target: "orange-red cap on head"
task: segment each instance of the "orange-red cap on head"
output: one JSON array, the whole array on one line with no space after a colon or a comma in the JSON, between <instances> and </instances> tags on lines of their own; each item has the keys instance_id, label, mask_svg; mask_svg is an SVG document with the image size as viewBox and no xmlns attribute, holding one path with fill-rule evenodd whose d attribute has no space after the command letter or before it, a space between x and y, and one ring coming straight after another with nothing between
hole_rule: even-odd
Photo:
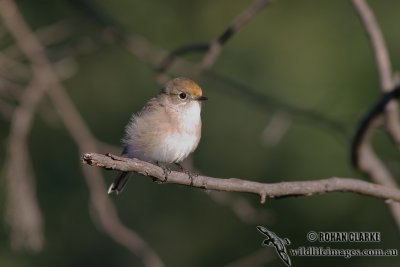
<instances>
[{"instance_id":1,"label":"orange-red cap on head","mask_svg":"<svg viewBox=\"0 0 400 267\"><path fill-rule=\"evenodd\" d=\"M167 93L175 93L180 92L178 91L184 92L194 97L195 98L201 97L202 95L202 91L200 87L193 81L190 79L182 77L178 77L168 82L163 90Z\"/></svg>"}]
</instances>

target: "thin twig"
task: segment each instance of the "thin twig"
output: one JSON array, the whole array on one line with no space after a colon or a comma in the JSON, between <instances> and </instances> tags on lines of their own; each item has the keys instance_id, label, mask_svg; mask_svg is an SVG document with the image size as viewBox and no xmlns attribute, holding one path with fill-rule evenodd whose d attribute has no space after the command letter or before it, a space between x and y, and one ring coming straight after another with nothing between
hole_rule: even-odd
<instances>
[{"instance_id":1,"label":"thin twig","mask_svg":"<svg viewBox=\"0 0 400 267\"><path fill-rule=\"evenodd\" d=\"M173 171L166 177L163 169L156 165L136 159L130 159L109 154L105 155L94 153L86 153L82 155L82 161L89 165L108 169L124 171L131 171L139 173L143 175L152 177L162 183L177 184L210 190L236 192L250 193L259 195L263 204L268 196L271 198L293 196L308 196L316 194L322 194L330 192L351 192L382 199L400 202L400 190L398 189L349 178L335 178L307 181L286 182L274 183L269 184L234 178L227 179L204 176L195 176L190 179L186 173Z\"/></svg>"},{"instance_id":2,"label":"thin twig","mask_svg":"<svg viewBox=\"0 0 400 267\"><path fill-rule=\"evenodd\" d=\"M352 151L352 161L359 170L369 175L374 182L379 183L386 186L397 187L397 185L394 178L372 149L370 142L370 137L379 125L379 121L382 111L385 111L384 118L386 122L386 127L391 137L395 142L399 150L400 148L400 125L398 109L398 105L396 101L391 99L385 102L385 97L390 94L393 89L394 84L390 61L386 45L380 29L372 11L368 5L364 0L352 0L353 7L358 14L372 46L376 64L378 69L381 91L387 94L382 98L384 101L379 102L374 106L360 125L353 140ZM399 229L400 229L400 204L391 202L390 207L393 216Z\"/></svg>"},{"instance_id":3,"label":"thin twig","mask_svg":"<svg viewBox=\"0 0 400 267\"><path fill-rule=\"evenodd\" d=\"M161 75L167 73L169 69L178 57L180 57L185 55L189 53L202 53L208 51L210 47L210 44L206 43L195 43L197 44L193 44L185 45L171 51L162 61L156 69L159 74L157 75ZM159 82L161 83L164 81L160 80ZM197 70L200 71L200 69Z\"/></svg>"},{"instance_id":4,"label":"thin twig","mask_svg":"<svg viewBox=\"0 0 400 267\"><path fill-rule=\"evenodd\" d=\"M206 52L201 61L200 68L198 68L198 72L202 70L207 69L212 65L219 54L223 45L235 34L243 27L259 12L268 4L272 2L271 0L254 0L242 13L238 15L220 35L214 40L209 43L203 43L187 44L180 47L171 51L164 59L161 63L157 69L159 76L163 77L168 70L179 56L183 56L190 53L197 53ZM162 83L165 82L164 80L159 78L158 80Z\"/></svg>"},{"instance_id":5,"label":"thin twig","mask_svg":"<svg viewBox=\"0 0 400 267\"><path fill-rule=\"evenodd\" d=\"M352 0L353 5L359 16L371 43L376 64L378 70L381 90L384 92L390 92L393 88L395 86L391 66L389 55L382 33L372 11L365 0ZM400 122L398 105L396 101L391 101L385 106L386 114L386 126L391 137L395 142L399 150L400 148Z\"/></svg>"},{"instance_id":6,"label":"thin twig","mask_svg":"<svg viewBox=\"0 0 400 267\"><path fill-rule=\"evenodd\" d=\"M382 124L385 108L389 102L398 99L400 96L400 83L393 90L382 95L360 122L352 141L351 156L352 163L354 167L359 167L360 163L360 151L362 146L367 143L372 132Z\"/></svg>"},{"instance_id":7,"label":"thin twig","mask_svg":"<svg viewBox=\"0 0 400 267\"><path fill-rule=\"evenodd\" d=\"M11 126L8 141L6 161L5 165L7 186L6 195L6 214L5 219L11 230L11 244L14 249L25 249L37 252L41 250L44 242L43 233L43 221L36 195L34 177L30 163L31 161L28 153L27 144L27 138L31 128L34 112L44 93L44 89L35 80L25 90L21 98L20 104L16 109L11 118Z\"/></svg>"},{"instance_id":8,"label":"thin twig","mask_svg":"<svg viewBox=\"0 0 400 267\"><path fill-rule=\"evenodd\" d=\"M389 92L392 88L392 73L390 61L385 42L380 29L372 11L368 5L364 0L352 0L352 3L359 16L365 30L368 36L374 52L374 56L377 67L379 74L381 89L385 92Z\"/></svg>"},{"instance_id":9,"label":"thin twig","mask_svg":"<svg viewBox=\"0 0 400 267\"><path fill-rule=\"evenodd\" d=\"M247 9L244 10L239 16L235 18L232 22L220 36L209 44L208 49L202 60L201 65L202 69L207 69L212 65L219 54L221 50L222 45L223 45L235 34L243 27L259 12L268 4L272 2L271 0L254 0Z\"/></svg>"},{"instance_id":10,"label":"thin twig","mask_svg":"<svg viewBox=\"0 0 400 267\"><path fill-rule=\"evenodd\" d=\"M25 91L21 99L20 105L14 113L11 126L8 143L8 157L6 162L7 176L7 196L6 219L11 228L11 236L12 244L17 248L26 248L33 251L40 251L43 246L43 227L42 218L36 196L33 178L27 146L27 137L31 128L32 119L36 108L45 91L48 86L42 73L34 70L34 78L30 85ZM14 2L7 0L0 0L0 14L6 27L13 36L23 52L31 55L32 64L37 64L37 71L43 62L37 54L42 52L41 47L27 25L18 12Z\"/></svg>"}]
</instances>

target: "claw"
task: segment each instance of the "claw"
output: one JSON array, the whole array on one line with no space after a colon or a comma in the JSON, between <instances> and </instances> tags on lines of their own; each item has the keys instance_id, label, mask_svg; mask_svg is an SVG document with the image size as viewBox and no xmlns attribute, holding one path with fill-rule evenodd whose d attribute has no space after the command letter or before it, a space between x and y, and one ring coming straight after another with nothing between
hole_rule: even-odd
<instances>
[{"instance_id":1,"label":"claw","mask_svg":"<svg viewBox=\"0 0 400 267\"><path fill-rule=\"evenodd\" d=\"M180 171L185 172L186 172L185 168L179 163L175 162L174 164L179 167Z\"/></svg>"},{"instance_id":2,"label":"claw","mask_svg":"<svg viewBox=\"0 0 400 267\"><path fill-rule=\"evenodd\" d=\"M185 169L185 173L189 176L188 177L190 180L190 186L193 186L194 185L193 181L193 177L197 177L198 175L197 173L186 170Z\"/></svg>"},{"instance_id":3,"label":"claw","mask_svg":"<svg viewBox=\"0 0 400 267\"><path fill-rule=\"evenodd\" d=\"M187 175L190 180L190 186L193 186L193 177L197 177L198 175L197 173L187 170L179 163L175 162L174 164L179 168L181 172L183 172ZM157 161L156 164L163 169L164 179L162 182L167 182L168 178L168 176L172 171L171 169L167 167L169 165L167 164L163 164Z\"/></svg>"},{"instance_id":4,"label":"claw","mask_svg":"<svg viewBox=\"0 0 400 267\"><path fill-rule=\"evenodd\" d=\"M164 175L164 181L162 182L167 182L168 178L168 176L171 172L171 168L170 170L167 166L163 166L165 167L162 167Z\"/></svg>"},{"instance_id":5,"label":"claw","mask_svg":"<svg viewBox=\"0 0 400 267\"><path fill-rule=\"evenodd\" d=\"M164 176L164 180L161 182L167 182L168 179L168 175L171 173L171 169L166 166L168 165L162 164L161 163L157 161L156 164L160 167L162 168Z\"/></svg>"},{"instance_id":6,"label":"claw","mask_svg":"<svg viewBox=\"0 0 400 267\"><path fill-rule=\"evenodd\" d=\"M188 177L190 180L190 186L193 186L193 177L199 176L197 175L199 174L190 171L186 169L179 163L175 162L174 164L180 168L180 172L181 171L188 175Z\"/></svg>"}]
</instances>

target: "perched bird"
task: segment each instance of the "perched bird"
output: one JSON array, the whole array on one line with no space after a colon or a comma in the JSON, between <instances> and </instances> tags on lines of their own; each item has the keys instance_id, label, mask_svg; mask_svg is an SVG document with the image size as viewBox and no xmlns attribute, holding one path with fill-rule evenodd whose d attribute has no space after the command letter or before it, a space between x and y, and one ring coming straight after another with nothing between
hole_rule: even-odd
<instances>
[{"instance_id":1,"label":"perched bird","mask_svg":"<svg viewBox=\"0 0 400 267\"><path fill-rule=\"evenodd\" d=\"M196 149L201 137L201 102L208 99L204 95L203 97L201 88L193 81L187 78L179 77L170 81L165 85L157 96L149 100L140 111L132 115L131 119L125 129L125 135L122 140L124 145L122 156L130 158L135 158L152 163L161 164L180 163L191 153ZM117 194L121 192L126 184L129 176L129 172L122 172L115 179L109 188L108 193L116 192Z\"/></svg>"}]
</instances>

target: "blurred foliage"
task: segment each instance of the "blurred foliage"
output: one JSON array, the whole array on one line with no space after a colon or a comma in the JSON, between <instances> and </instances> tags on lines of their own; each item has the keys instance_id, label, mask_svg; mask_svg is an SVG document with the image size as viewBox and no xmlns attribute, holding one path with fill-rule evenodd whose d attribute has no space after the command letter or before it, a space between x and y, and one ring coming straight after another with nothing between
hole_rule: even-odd
<instances>
[{"instance_id":1,"label":"blurred foliage","mask_svg":"<svg viewBox=\"0 0 400 267\"><path fill-rule=\"evenodd\" d=\"M352 134L360 118L380 94L376 69L368 40L349 1L304 0L300 1L274 1L226 44L213 69L258 91L272 96L289 105L311 110L346 126L340 133L324 128L317 122L297 119L302 114L291 114L291 126L276 146L265 146L260 137L274 114L229 92L230 88L205 78L197 80L210 100L203 105L203 135L201 143L194 155L195 166L204 174L217 177L235 177L267 182L326 178L331 176L365 178L353 170L349 161L349 146ZM43 101L29 140L40 206L45 217L46 245L44 251L36 255L11 252L6 229L0 231L0 266L15 267L48 266L140 266L138 259L106 236L93 224L88 207L88 191L82 175L77 148L55 116L51 121L42 114L50 109L48 101ZM204 191L172 185L156 185L149 179L136 176L119 197L112 196L123 222L143 236L169 266L221 266L259 249L262 238L253 225L241 222L230 209L215 202ZM263 206L256 197L244 195L256 209L270 211L274 219L269 222L261 222L282 237L288 237L292 242L291 248L302 245L318 245L345 248L400 248L399 234L385 202L353 194L333 193L320 196L268 200ZM160 89L154 79L154 70L116 44L100 45L97 50L78 57L78 72L64 83L69 94L94 134L102 141L118 145L125 125L132 114ZM236 15L247 7L250 1L206 0L179 1L97 0L99 4L130 32L141 34L153 43L168 51L187 43L210 41L219 35ZM79 21L76 38L98 35L96 26L68 1L35 1L21 0L17 3L33 30L66 19ZM394 68L400 69L399 1L391 0L369 2L376 15L386 40ZM311 230L320 231L381 231L382 242L373 244L314 244L306 241L306 233ZM293 266L323 265L328 266L399 266L399 257L362 257L347 259L332 257L292 257ZM383 133L374 138L374 146L395 176L399 177L398 152ZM9 122L1 121L0 134L1 138L0 163L4 164L4 153ZM115 173L104 171L107 181L111 182ZM284 266L277 258L268 266ZM3 204L5 191L1 189L0 196ZM57 56L57 46L49 49ZM4 215L4 204L0 211Z\"/></svg>"}]
</instances>

